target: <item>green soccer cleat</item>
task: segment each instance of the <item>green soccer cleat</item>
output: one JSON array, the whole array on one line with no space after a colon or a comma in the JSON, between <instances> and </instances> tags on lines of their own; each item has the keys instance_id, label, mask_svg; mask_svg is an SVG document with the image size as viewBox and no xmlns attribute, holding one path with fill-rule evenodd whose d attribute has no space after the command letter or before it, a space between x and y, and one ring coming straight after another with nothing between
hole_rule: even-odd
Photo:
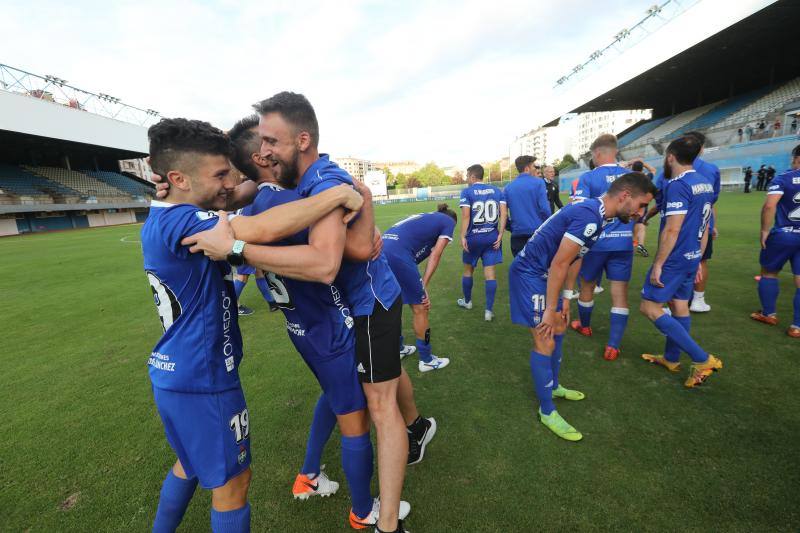
<instances>
[{"instance_id":1,"label":"green soccer cleat","mask_svg":"<svg viewBox=\"0 0 800 533\"><path fill-rule=\"evenodd\" d=\"M544 415L539 409L539 417L541 422L549 429L559 437L565 440L575 442L580 440L583 438L582 434L564 420L555 410L548 415Z\"/></svg>"},{"instance_id":2,"label":"green soccer cleat","mask_svg":"<svg viewBox=\"0 0 800 533\"><path fill-rule=\"evenodd\" d=\"M552 398L560 398L573 401L579 401L585 399L585 394L579 391L575 390L568 389L559 384L557 388L552 391Z\"/></svg>"}]
</instances>

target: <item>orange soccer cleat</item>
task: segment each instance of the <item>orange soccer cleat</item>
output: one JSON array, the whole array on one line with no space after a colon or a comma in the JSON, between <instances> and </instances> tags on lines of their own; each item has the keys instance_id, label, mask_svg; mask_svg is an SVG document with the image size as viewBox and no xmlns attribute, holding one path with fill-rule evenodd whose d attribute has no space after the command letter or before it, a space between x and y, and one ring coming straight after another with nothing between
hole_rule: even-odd
<instances>
[{"instance_id":1,"label":"orange soccer cleat","mask_svg":"<svg viewBox=\"0 0 800 533\"><path fill-rule=\"evenodd\" d=\"M611 346L606 346L603 356L605 360L609 361L613 361L617 359L620 353L620 350Z\"/></svg>"},{"instance_id":2,"label":"orange soccer cleat","mask_svg":"<svg viewBox=\"0 0 800 533\"><path fill-rule=\"evenodd\" d=\"M580 320L575 320L571 322L570 327L581 335L588 337L592 337L592 330L590 326L584 327L582 326Z\"/></svg>"},{"instance_id":3,"label":"orange soccer cleat","mask_svg":"<svg viewBox=\"0 0 800 533\"><path fill-rule=\"evenodd\" d=\"M756 321L764 323L770 325L778 325L778 320L777 315L764 315L761 310L750 314L750 318Z\"/></svg>"},{"instance_id":4,"label":"orange soccer cleat","mask_svg":"<svg viewBox=\"0 0 800 533\"><path fill-rule=\"evenodd\" d=\"M796 338L800 338L800 327L793 325L787 329L786 333L789 337Z\"/></svg>"},{"instance_id":5,"label":"orange soccer cleat","mask_svg":"<svg viewBox=\"0 0 800 533\"><path fill-rule=\"evenodd\" d=\"M723 364L721 360L710 354L709 353L707 362L691 364L690 373L684 384L688 388L692 388L703 384L714 372L723 368Z\"/></svg>"}]
</instances>

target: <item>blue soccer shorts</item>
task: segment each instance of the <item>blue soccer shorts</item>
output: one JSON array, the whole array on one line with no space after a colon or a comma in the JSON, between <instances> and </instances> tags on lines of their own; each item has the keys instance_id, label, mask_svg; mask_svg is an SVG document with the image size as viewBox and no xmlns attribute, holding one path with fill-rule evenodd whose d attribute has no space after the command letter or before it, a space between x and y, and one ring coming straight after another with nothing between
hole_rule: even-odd
<instances>
[{"instance_id":1,"label":"blue soccer shorts","mask_svg":"<svg viewBox=\"0 0 800 533\"><path fill-rule=\"evenodd\" d=\"M463 264L468 264L475 268L480 259L484 267L495 265L503 262L502 249L502 243L499 249L494 249L493 245L497 238L497 232L494 231L486 233L467 236L467 245L470 252L462 251L462 260Z\"/></svg>"},{"instance_id":2,"label":"blue soccer shorts","mask_svg":"<svg viewBox=\"0 0 800 533\"><path fill-rule=\"evenodd\" d=\"M301 352L301 356L312 371L326 396L333 412L337 415L342 415L361 410L366 409L367 405L361 384L358 378L355 354L355 345L340 354L332 356L321 357Z\"/></svg>"},{"instance_id":3,"label":"blue soccer shorts","mask_svg":"<svg viewBox=\"0 0 800 533\"><path fill-rule=\"evenodd\" d=\"M509 270L509 295L512 323L534 328L540 324L545 310L546 304L547 279L530 273L523 272L517 267L518 263L513 262ZM558 310L562 310L563 299L559 297Z\"/></svg>"},{"instance_id":4,"label":"blue soccer shorts","mask_svg":"<svg viewBox=\"0 0 800 533\"><path fill-rule=\"evenodd\" d=\"M247 469L251 463L249 414L241 387L217 393L191 393L171 391L153 387L155 403L163 424L167 440L181 463L189 479L198 477L200 486L207 490L221 487Z\"/></svg>"},{"instance_id":5,"label":"blue soccer shorts","mask_svg":"<svg viewBox=\"0 0 800 533\"><path fill-rule=\"evenodd\" d=\"M389 265L397 280L400 286L403 303L410 305L421 304L425 296L425 291L421 277L416 263L409 253L401 250L396 251L392 249L384 249Z\"/></svg>"},{"instance_id":6,"label":"blue soccer shorts","mask_svg":"<svg viewBox=\"0 0 800 533\"><path fill-rule=\"evenodd\" d=\"M608 281L617 281L626 282L630 281L632 275L633 257L633 250L621 251L602 251L590 250L583 258L582 264L580 270L580 278L587 280L598 280L604 272Z\"/></svg>"},{"instance_id":7,"label":"blue soccer shorts","mask_svg":"<svg viewBox=\"0 0 800 533\"><path fill-rule=\"evenodd\" d=\"M697 265L692 270L663 268L660 279L664 287L657 287L651 283L650 278L652 267L648 269L643 287L641 292L642 298L659 303L666 303L672 300L683 300L688 301L692 299L695 279L697 270Z\"/></svg>"},{"instance_id":8,"label":"blue soccer shorts","mask_svg":"<svg viewBox=\"0 0 800 533\"><path fill-rule=\"evenodd\" d=\"M762 249L760 253L760 263L763 269L768 272L778 272L782 270L787 261L791 264L792 273L796 276L800 275L800 233L783 231L777 230L770 234L766 242L766 248Z\"/></svg>"}]
</instances>

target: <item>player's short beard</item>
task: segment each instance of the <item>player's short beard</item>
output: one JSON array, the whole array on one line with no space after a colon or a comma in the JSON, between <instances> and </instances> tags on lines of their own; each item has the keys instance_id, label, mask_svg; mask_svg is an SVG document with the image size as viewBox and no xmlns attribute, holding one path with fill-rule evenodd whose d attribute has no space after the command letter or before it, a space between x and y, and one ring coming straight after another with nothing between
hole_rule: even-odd
<instances>
[{"instance_id":1,"label":"player's short beard","mask_svg":"<svg viewBox=\"0 0 800 533\"><path fill-rule=\"evenodd\" d=\"M631 218L630 215L617 215L618 220L625 224L629 223Z\"/></svg>"},{"instance_id":2,"label":"player's short beard","mask_svg":"<svg viewBox=\"0 0 800 533\"><path fill-rule=\"evenodd\" d=\"M290 161L278 160L280 171L277 179L279 184L286 189L294 189L297 185L299 178L299 151L295 150Z\"/></svg>"},{"instance_id":3,"label":"player's short beard","mask_svg":"<svg viewBox=\"0 0 800 533\"><path fill-rule=\"evenodd\" d=\"M669 158L665 157L663 168L664 177L667 181L668 180L672 179L672 171L671 167L668 163L668 159Z\"/></svg>"}]
</instances>

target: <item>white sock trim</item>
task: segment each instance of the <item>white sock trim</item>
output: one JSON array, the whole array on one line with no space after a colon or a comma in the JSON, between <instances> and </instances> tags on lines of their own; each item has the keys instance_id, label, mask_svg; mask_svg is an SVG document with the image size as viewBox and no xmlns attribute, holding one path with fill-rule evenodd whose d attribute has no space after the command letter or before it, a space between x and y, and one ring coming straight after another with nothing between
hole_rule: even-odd
<instances>
[{"instance_id":1,"label":"white sock trim","mask_svg":"<svg viewBox=\"0 0 800 533\"><path fill-rule=\"evenodd\" d=\"M704 299L704 297L705 291L693 291L693 294L694 298L703 299Z\"/></svg>"},{"instance_id":2,"label":"white sock trim","mask_svg":"<svg viewBox=\"0 0 800 533\"><path fill-rule=\"evenodd\" d=\"M578 300L578 305L582 307L589 308L593 307L594 305L594 301L592 300L588 302L585 302Z\"/></svg>"},{"instance_id":3,"label":"white sock trim","mask_svg":"<svg viewBox=\"0 0 800 533\"><path fill-rule=\"evenodd\" d=\"M628 308L624 308L612 307L610 311L612 313L622 315L629 315L629 310Z\"/></svg>"}]
</instances>

